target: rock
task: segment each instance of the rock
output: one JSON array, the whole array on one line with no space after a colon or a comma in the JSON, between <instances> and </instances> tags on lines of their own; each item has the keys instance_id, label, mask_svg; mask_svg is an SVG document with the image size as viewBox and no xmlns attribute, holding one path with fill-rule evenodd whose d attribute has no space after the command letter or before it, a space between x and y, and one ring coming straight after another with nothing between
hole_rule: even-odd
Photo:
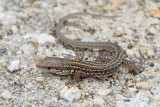
<instances>
[{"instance_id":1,"label":"rock","mask_svg":"<svg viewBox=\"0 0 160 107\"><path fill-rule=\"evenodd\" d=\"M85 107L80 104L81 103L76 102L74 103L73 103L71 107Z\"/></svg>"},{"instance_id":2,"label":"rock","mask_svg":"<svg viewBox=\"0 0 160 107\"><path fill-rule=\"evenodd\" d=\"M13 60L15 61L11 61L9 67L8 65L8 70L11 72L16 71L20 69L20 60Z\"/></svg>"},{"instance_id":3,"label":"rock","mask_svg":"<svg viewBox=\"0 0 160 107\"><path fill-rule=\"evenodd\" d=\"M150 18L152 19L149 18L148 20L150 24L154 25L158 25L160 23L159 19L155 18Z\"/></svg>"},{"instance_id":4,"label":"rock","mask_svg":"<svg viewBox=\"0 0 160 107\"><path fill-rule=\"evenodd\" d=\"M136 17L135 18L135 19L133 23L134 28L135 27L139 27L141 24L143 19L141 19L143 18L138 16ZM143 14L143 13L142 12L142 14Z\"/></svg>"},{"instance_id":5,"label":"rock","mask_svg":"<svg viewBox=\"0 0 160 107\"><path fill-rule=\"evenodd\" d=\"M158 52L158 49L156 48L153 49L155 54L156 53Z\"/></svg>"},{"instance_id":6,"label":"rock","mask_svg":"<svg viewBox=\"0 0 160 107\"><path fill-rule=\"evenodd\" d=\"M137 89L135 88L128 88L130 94L131 93L136 93L137 91Z\"/></svg>"},{"instance_id":7,"label":"rock","mask_svg":"<svg viewBox=\"0 0 160 107\"><path fill-rule=\"evenodd\" d=\"M69 50L62 47L64 46L60 45L58 46L56 46L54 51L53 49L53 53L57 56L61 56L59 55L64 54L64 58L65 57L73 56L76 57L76 55L73 50Z\"/></svg>"},{"instance_id":8,"label":"rock","mask_svg":"<svg viewBox=\"0 0 160 107\"><path fill-rule=\"evenodd\" d=\"M4 13L1 12L0 20L2 20L2 22L3 26L7 26L15 24L17 21L16 12L2 12Z\"/></svg>"},{"instance_id":9,"label":"rock","mask_svg":"<svg viewBox=\"0 0 160 107\"><path fill-rule=\"evenodd\" d=\"M152 88L152 85L149 84L145 82L140 82L136 84L137 88L144 89L148 90Z\"/></svg>"},{"instance_id":10,"label":"rock","mask_svg":"<svg viewBox=\"0 0 160 107\"><path fill-rule=\"evenodd\" d=\"M154 51L153 50L149 50L147 54L149 55L147 56L151 56L149 57L154 56Z\"/></svg>"},{"instance_id":11,"label":"rock","mask_svg":"<svg viewBox=\"0 0 160 107\"><path fill-rule=\"evenodd\" d=\"M44 77L36 77L36 82L38 83L42 83L44 81Z\"/></svg>"},{"instance_id":12,"label":"rock","mask_svg":"<svg viewBox=\"0 0 160 107\"><path fill-rule=\"evenodd\" d=\"M155 72L160 70L158 69L160 68L155 68L154 70Z\"/></svg>"},{"instance_id":13,"label":"rock","mask_svg":"<svg viewBox=\"0 0 160 107\"><path fill-rule=\"evenodd\" d=\"M94 101L94 107L104 107L105 105L105 101L101 98L95 98Z\"/></svg>"},{"instance_id":14,"label":"rock","mask_svg":"<svg viewBox=\"0 0 160 107\"><path fill-rule=\"evenodd\" d=\"M149 98L148 95L142 92L143 93L139 93L134 97L130 99L126 99L119 101L117 101L116 107L148 107Z\"/></svg>"},{"instance_id":15,"label":"rock","mask_svg":"<svg viewBox=\"0 0 160 107\"><path fill-rule=\"evenodd\" d=\"M146 56L147 54L147 50L145 49L143 49L141 50L142 56Z\"/></svg>"},{"instance_id":16,"label":"rock","mask_svg":"<svg viewBox=\"0 0 160 107\"><path fill-rule=\"evenodd\" d=\"M154 79L155 77L151 75L150 77L149 75L149 79Z\"/></svg>"},{"instance_id":17,"label":"rock","mask_svg":"<svg viewBox=\"0 0 160 107\"><path fill-rule=\"evenodd\" d=\"M69 34L65 34L64 36L69 39L72 40L76 40L78 38L76 36Z\"/></svg>"},{"instance_id":18,"label":"rock","mask_svg":"<svg viewBox=\"0 0 160 107\"><path fill-rule=\"evenodd\" d=\"M18 31L18 30L17 26L13 25L11 28L11 29L13 33L17 33Z\"/></svg>"},{"instance_id":19,"label":"rock","mask_svg":"<svg viewBox=\"0 0 160 107\"><path fill-rule=\"evenodd\" d=\"M76 101L80 99L82 94L80 90L79 91L78 87L74 86L68 86L70 87L65 86L61 91L60 93L60 97L67 101L72 102Z\"/></svg>"},{"instance_id":20,"label":"rock","mask_svg":"<svg viewBox=\"0 0 160 107\"><path fill-rule=\"evenodd\" d=\"M130 36L134 34L133 30L129 29L130 28L126 28L126 34L129 36ZM131 37L129 37L129 38L130 38Z\"/></svg>"},{"instance_id":21,"label":"rock","mask_svg":"<svg viewBox=\"0 0 160 107\"><path fill-rule=\"evenodd\" d=\"M34 86L33 85L32 83L27 83L29 84L25 84L24 87L28 89L30 89ZM23 84L23 83L22 82L22 84Z\"/></svg>"},{"instance_id":22,"label":"rock","mask_svg":"<svg viewBox=\"0 0 160 107\"><path fill-rule=\"evenodd\" d=\"M121 27L117 27L116 31L115 32L116 37L117 36L121 36L125 34L125 32L123 28Z\"/></svg>"},{"instance_id":23,"label":"rock","mask_svg":"<svg viewBox=\"0 0 160 107\"><path fill-rule=\"evenodd\" d=\"M134 53L134 51L130 49L127 49L126 52L127 56L132 57L133 57Z\"/></svg>"},{"instance_id":24,"label":"rock","mask_svg":"<svg viewBox=\"0 0 160 107\"><path fill-rule=\"evenodd\" d=\"M5 91L3 92L2 92L1 96L4 100L11 99L12 95L10 91Z\"/></svg>"},{"instance_id":25,"label":"rock","mask_svg":"<svg viewBox=\"0 0 160 107\"><path fill-rule=\"evenodd\" d=\"M63 4L63 5L68 3L68 1L66 0L56 0L58 3Z\"/></svg>"},{"instance_id":26,"label":"rock","mask_svg":"<svg viewBox=\"0 0 160 107\"><path fill-rule=\"evenodd\" d=\"M117 100L122 100L120 99L124 98L124 96L120 94L117 94L116 97Z\"/></svg>"},{"instance_id":27,"label":"rock","mask_svg":"<svg viewBox=\"0 0 160 107\"><path fill-rule=\"evenodd\" d=\"M157 33L157 30L153 27L152 26L149 30L149 34L154 35L158 34Z\"/></svg>"},{"instance_id":28,"label":"rock","mask_svg":"<svg viewBox=\"0 0 160 107\"><path fill-rule=\"evenodd\" d=\"M1 49L0 48L0 53L6 53L7 51L7 49L5 48Z\"/></svg>"},{"instance_id":29,"label":"rock","mask_svg":"<svg viewBox=\"0 0 160 107\"><path fill-rule=\"evenodd\" d=\"M150 63L149 64L150 67L154 67L154 63L152 62Z\"/></svg>"},{"instance_id":30,"label":"rock","mask_svg":"<svg viewBox=\"0 0 160 107\"><path fill-rule=\"evenodd\" d=\"M51 35L45 33L35 34L31 34L29 33L23 36L25 37L23 38L28 39L34 39L34 42L38 42L38 44L42 45L46 43L55 43L55 38Z\"/></svg>"},{"instance_id":31,"label":"rock","mask_svg":"<svg viewBox=\"0 0 160 107\"><path fill-rule=\"evenodd\" d=\"M31 52L32 51L35 49L31 44L24 44L19 48L25 53L27 53L27 51Z\"/></svg>"},{"instance_id":32,"label":"rock","mask_svg":"<svg viewBox=\"0 0 160 107\"><path fill-rule=\"evenodd\" d=\"M138 58L142 57L141 56L139 51L134 51L135 56Z\"/></svg>"},{"instance_id":33,"label":"rock","mask_svg":"<svg viewBox=\"0 0 160 107\"><path fill-rule=\"evenodd\" d=\"M102 0L98 0L97 3L98 5L103 6L104 5L104 1Z\"/></svg>"},{"instance_id":34,"label":"rock","mask_svg":"<svg viewBox=\"0 0 160 107\"><path fill-rule=\"evenodd\" d=\"M108 89L101 89L103 90L98 90L98 94L102 96L105 96L109 94L109 92L110 94L112 90Z\"/></svg>"}]
</instances>

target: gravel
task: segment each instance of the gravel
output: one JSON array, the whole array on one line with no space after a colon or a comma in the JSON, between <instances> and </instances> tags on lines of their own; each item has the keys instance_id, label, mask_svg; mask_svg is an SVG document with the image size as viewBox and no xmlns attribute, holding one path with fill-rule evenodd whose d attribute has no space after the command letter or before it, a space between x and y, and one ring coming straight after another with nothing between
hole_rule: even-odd
<instances>
[{"instance_id":1,"label":"gravel","mask_svg":"<svg viewBox=\"0 0 160 107\"><path fill-rule=\"evenodd\" d=\"M16 71L20 69L20 61L18 60L13 60L15 61L11 61L9 67L8 65L8 70L11 72Z\"/></svg>"},{"instance_id":2,"label":"gravel","mask_svg":"<svg viewBox=\"0 0 160 107\"><path fill-rule=\"evenodd\" d=\"M0 0L0 59L0 106L39 106L44 107L48 106L61 107L106 107L110 106L125 107L133 107L137 104L137 107L155 107L160 106L160 61L160 2L157 0L106 0L93 0L91 1L85 0L12 0ZM142 64L144 71L137 75L129 74L127 70L121 67L114 76L105 79L87 78L84 79L73 86L65 86L65 83L72 79L68 76L61 76L46 72L36 67L36 64L42 59L46 57L52 57L54 56L63 58L63 57L71 59L75 58L77 54L84 54L83 60L95 60L99 53L95 50L88 50L71 47L61 42L57 39L56 35L51 32L51 29L54 29L59 20L66 15L76 12L82 12L82 11L113 16L117 15L121 17L111 18L105 18L85 16L81 16L79 19L73 18L66 22L75 22L75 26L69 25L66 24L61 30L67 38L74 40L87 41L108 41L118 43L126 52L126 56L127 58L140 64L142 58L143 59ZM141 51L142 55L140 55L139 50ZM76 26L77 24L81 26Z\"/></svg>"}]
</instances>

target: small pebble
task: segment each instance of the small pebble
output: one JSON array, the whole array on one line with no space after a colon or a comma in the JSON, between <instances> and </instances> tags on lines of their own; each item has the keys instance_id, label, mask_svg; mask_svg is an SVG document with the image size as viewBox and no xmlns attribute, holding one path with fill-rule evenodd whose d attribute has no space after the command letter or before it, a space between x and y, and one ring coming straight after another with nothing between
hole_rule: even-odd
<instances>
[{"instance_id":1,"label":"small pebble","mask_svg":"<svg viewBox=\"0 0 160 107\"><path fill-rule=\"evenodd\" d=\"M5 91L3 92L2 92L1 96L4 100L11 99L12 95L10 91Z\"/></svg>"},{"instance_id":2,"label":"small pebble","mask_svg":"<svg viewBox=\"0 0 160 107\"><path fill-rule=\"evenodd\" d=\"M63 5L67 4L69 2L66 0L56 0L57 2Z\"/></svg>"},{"instance_id":3,"label":"small pebble","mask_svg":"<svg viewBox=\"0 0 160 107\"><path fill-rule=\"evenodd\" d=\"M154 48L154 53L157 53L158 51L158 49L156 48Z\"/></svg>"},{"instance_id":4,"label":"small pebble","mask_svg":"<svg viewBox=\"0 0 160 107\"><path fill-rule=\"evenodd\" d=\"M120 94L117 94L116 97L117 100L119 100L123 98L124 98L124 96Z\"/></svg>"},{"instance_id":5,"label":"small pebble","mask_svg":"<svg viewBox=\"0 0 160 107\"><path fill-rule=\"evenodd\" d=\"M2 22L3 27L4 26L7 26L15 24L17 22L17 18L15 14L17 13L15 12L6 12L5 15L1 14L0 20L4 20ZM1 18L2 18L3 19L1 19Z\"/></svg>"},{"instance_id":6,"label":"small pebble","mask_svg":"<svg viewBox=\"0 0 160 107\"><path fill-rule=\"evenodd\" d=\"M126 50L126 52L127 56L132 57L133 57L134 53L135 52L130 49Z\"/></svg>"},{"instance_id":7,"label":"small pebble","mask_svg":"<svg viewBox=\"0 0 160 107\"><path fill-rule=\"evenodd\" d=\"M154 70L155 72L160 70L158 69L160 68L155 68Z\"/></svg>"},{"instance_id":8,"label":"small pebble","mask_svg":"<svg viewBox=\"0 0 160 107\"><path fill-rule=\"evenodd\" d=\"M148 56L151 56L149 57L154 56L154 51L153 50L149 50L148 52Z\"/></svg>"},{"instance_id":9,"label":"small pebble","mask_svg":"<svg viewBox=\"0 0 160 107\"><path fill-rule=\"evenodd\" d=\"M153 19L149 19L150 24L155 25L159 24L160 22L157 18L151 18Z\"/></svg>"},{"instance_id":10,"label":"small pebble","mask_svg":"<svg viewBox=\"0 0 160 107\"><path fill-rule=\"evenodd\" d=\"M149 76L149 80L150 79L156 78L153 76Z\"/></svg>"},{"instance_id":11,"label":"small pebble","mask_svg":"<svg viewBox=\"0 0 160 107\"><path fill-rule=\"evenodd\" d=\"M152 61L149 65L150 67L154 67L154 63Z\"/></svg>"},{"instance_id":12,"label":"small pebble","mask_svg":"<svg viewBox=\"0 0 160 107\"><path fill-rule=\"evenodd\" d=\"M70 87L65 86L61 91L60 93L60 97L67 101L71 102L78 101L81 97L82 93L81 92L78 88L79 87L73 86L68 86Z\"/></svg>"},{"instance_id":13,"label":"small pebble","mask_svg":"<svg viewBox=\"0 0 160 107\"><path fill-rule=\"evenodd\" d=\"M133 24L134 27L139 27L140 26L142 22L142 18L140 17L135 17L135 20ZM143 13L142 12L142 14L143 14Z\"/></svg>"},{"instance_id":14,"label":"small pebble","mask_svg":"<svg viewBox=\"0 0 160 107\"><path fill-rule=\"evenodd\" d=\"M112 90L108 89L101 89L103 90L99 90L98 93L99 95L104 96L109 95L107 94L111 93Z\"/></svg>"},{"instance_id":15,"label":"small pebble","mask_svg":"<svg viewBox=\"0 0 160 107\"><path fill-rule=\"evenodd\" d=\"M9 67L8 65L8 70L11 72L16 71L20 69L20 60L13 60L15 61L11 61Z\"/></svg>"},{"instance_id":16,"label":"small pebble","mask_svg":"<svg viewBox=\"0 0 160 107\"><path fill-rule=\"evenodd\" d=\"M12 52L10 51L7 52L8 57L11 57L12 56Z\"/></svg>"},{"instance_id":17,"label":"small pebble","mask_svg":"<svg viewBox=\"0 0 160 107\"><path fill-rule=\"evenodd\" d=\"M69 39L72 40L76 40L78 38L76 36L69 34L65 34L64 36Z\"/></svg>"},{"instance_id":18,"label":"small pebble","mask_svg":"<svg viewBox=\"0 0 160 107\"><path fill-rule=\"evenodd\" d=\"M141 52L143 56L146 56L147 54L147 50L146 49L142 49Z\"/></svg>"},{"instance_id":19,"label":"small pebble","mask_svg":"<svg viewBox=\"0 0 160 107\"><path fill-rule=\"evenodd\" d=\"M24 44L19 48L26 54L28 51L29 53L35 49L33 46L34 45L28 44Z\"/></svg>"},{"instance_id":20,"label":"small pebble","mask_svg":"<svg viewBox=\"0 0 160 107\"><path fill-rule=\"evenodd\" d=\"M2 48L4 49L0 50L1 53L6 53L7 51L7 49L6 48Z\"/></svg>"},{"instance_id":21,"label":"small pebble","mask_svg":"<svg viewBox=\"0 0 160 107\"><path fill-rule=\"evenodd\" d=\"M101 98L95 98L94 101L94 107L104 107L105 105L105 101Z\"/></svg>"},{"instance_id":22,"label":"small pebble","mask_svg":"<svg viewBox=\"0 0 160 107\"><path fill-rule=\"evenodd\" d=\"M145 82L138 82L136 85L137 87L141 89L150 90L152 87L153 86Z\"/></svg>"},{"instance_id":23,"label":"small pebble","mask_svg":"<svg viewBox=\"0 0 160 107\"><path fill-rule=\"evenodd\" d=\"M38 83L42 83L44 81L44 77L36 77L36 82Z\"/></svg>"},{"instance_id":24,"label":"small pebble","mask_svg":"<svg viewBox=\"0 0 160 107\"><path fill-rule=\"evenodd\" d=\"M136 93L137 89L135 88L128 88L130 94L131 93Z\"/></svg>"},{"instance_id":25,"label":"small pebble","mask_svg":"<svg viewBox=\"0 0 160 107\"><path fill-rule=\"evenodd\" d=\"M139 51L135 51L134 53L137 58L141 58L143 56L141 56Z\"/></svg>"},{"instance_id":26,"label":"small pebble","mask_svg":"<svg viewBox=\"0 0 160 107\"><path fill-rule=\"evenodd\" d=\"M120 37L124 35L125 33L124 29L121 27L117 27L115 31L115 35L118 37Z\"/></svg>"},{"instance_id":27,"label":"small pebble","mask_svg":"<svg viewBox=\"0 0 160 107\"><path fill-rule=\"evenodd\" d=\"M76 102L74 103L73 103L71 107L85 107L81 105L83 105L83 104Z\"/></svg>"},{"instance_id":28,"label":"small pebble","mask_svg":"<svg viewBox=\"0 0 160 107\"><path fill-rule=\"evenodd\" d=\"M11 28L11 29L13 33L17 33L18 31L18 30L17 26L13 25Z\"/></svg>"},{"instance_id":29,"label":"small pebble","mask_svg":"<svg viewBox=\"0 0 160 107\"><path fill-rule=\"evenodd\" d=\"M153 27L152 26L149 30L149 34L154 35L158 34L157 33L157 30Z\"/></svg>"}]
</instances>

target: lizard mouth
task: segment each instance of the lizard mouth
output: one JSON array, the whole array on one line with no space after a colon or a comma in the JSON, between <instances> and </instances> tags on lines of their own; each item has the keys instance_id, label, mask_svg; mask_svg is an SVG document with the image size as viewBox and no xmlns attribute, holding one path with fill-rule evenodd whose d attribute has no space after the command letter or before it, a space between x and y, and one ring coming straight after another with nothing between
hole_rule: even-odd
<instances>
[{"instance_id":1,"label":"lizard mouth","mask_svg":"<svg viewBox=\"0 0 160 107\"><path fill-rule=\"evenodd\" d=\"M61 70L61 68L59 67L46 67L47 70Z\"/></svg>"},{"instance_id":2,"label":"lizard mouth","mask_svg":"<svg viewBox=\"0 0 160 107\"><path fill-rule=\"evenodd\" d=\"M48 70L61 70L63 68L59 67L48 67L40 66L39 64L35 65L39 68L45 69Z\"/></svg>"}]
</instances>

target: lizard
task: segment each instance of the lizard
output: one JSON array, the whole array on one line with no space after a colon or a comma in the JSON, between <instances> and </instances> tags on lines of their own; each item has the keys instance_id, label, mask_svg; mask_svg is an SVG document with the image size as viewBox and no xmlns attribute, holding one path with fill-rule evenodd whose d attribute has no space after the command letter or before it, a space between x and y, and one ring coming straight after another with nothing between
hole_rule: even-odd
<instances>
[{"instance_id":1,"label":"lizard","mask_svg":"<svg viewBox=\"0 0 160 107\"><path fill-rule=\"evenodd\" d=\"M143 70L141 66L136 66L133 61L130 61L125 58L124 57L124 50L117 44L110 42L83 42L76 40L71 40L65 37L63 33L60 30L62 27L65 21L69 19L78 15L89 15L99 17L110 17L112 16L99 15L86 12L80 12L76 13L70 14L62 18L59 22L56 27L56 34L59 39L63 42L69 45L76 47L91 49L95 49L96 48L101 50L105 50L109 51L114 52L114 54L112 58L105 62L106 61L84 61L77 59L71 59L55 57L49 57L45 58L38 63L37 66L37 67L42 68L49 69L47 70L52 70L53 73L60 75L72 75L73 77L73 81L79 81L81 77L93 77L104 78L109 76L115 73L117 69L118 68L122 65L124 67L131 73L136 75L137 74L142 72Z\"/></svg>"}]
</instances>

